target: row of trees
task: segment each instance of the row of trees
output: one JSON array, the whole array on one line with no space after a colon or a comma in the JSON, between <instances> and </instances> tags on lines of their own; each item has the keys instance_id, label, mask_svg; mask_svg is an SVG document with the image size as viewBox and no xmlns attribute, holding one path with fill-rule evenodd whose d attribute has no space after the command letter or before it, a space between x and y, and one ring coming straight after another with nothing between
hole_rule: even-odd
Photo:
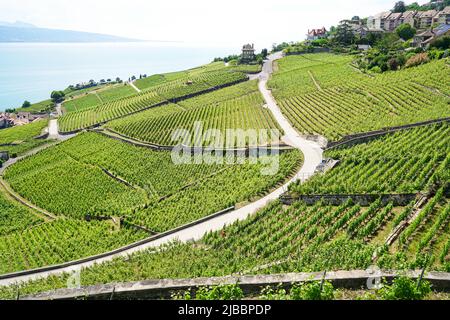
<instances>
[{"instance_id":1,"label":"row of trees","mask_svg":"<svg viewBox=\"0 0 450 320\"><path fill-rule=\"evenodd\" d=\"M439 1L437 0L433 0L428 3L423 5L420 5L416 2L413 3L409 5L406 5L404 1L400 1L396 2L393 9L392 8L392 12L397 13L401 13L409 10L418 11L425 11L434 9L439 10L441 10L450 5L450 0Z\"/></svg>"}]
</instances>

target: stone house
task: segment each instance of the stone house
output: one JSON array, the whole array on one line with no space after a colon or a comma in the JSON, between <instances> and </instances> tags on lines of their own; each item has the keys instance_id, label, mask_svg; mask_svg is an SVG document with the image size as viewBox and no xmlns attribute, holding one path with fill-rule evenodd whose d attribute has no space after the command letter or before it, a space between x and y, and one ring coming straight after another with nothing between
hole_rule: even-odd
<instances>
[{"instance_id":1,"label":"stone house","mask_svg":"<svg viewBox=\"0 0 450 320\"><path fill-rule=\"evenodd\" d=\"M255 51L254 44L247 44L243 46L242 51L242 58L241 56L242 61L247 62L253 61L255 57Z\"/></svg>"},{"instance_id":2,"label":"stone house","mask_svg":"<svg viewBox=\"0 0 450 320\"><path fill-rule=\"evenodd\" d=\"M0 129L2 129L10 127L14 125L14 123L9 117L5 115L1 115L0 118Z\"/></svg>"},{"instance_id":3,"label":"stone house","mask_svg":"<svg viewBox=\"0 0 450 320\"><path fill-rule=\"evenodd\" d=\"M424 48L431 44L434 40L438 38L443 36L450 35L450 24L443 24L438 27L433 29L426 30L416 35L415 36L413 40L412 45L414 47L420 47Z\"/></svg>"}]
</instances>

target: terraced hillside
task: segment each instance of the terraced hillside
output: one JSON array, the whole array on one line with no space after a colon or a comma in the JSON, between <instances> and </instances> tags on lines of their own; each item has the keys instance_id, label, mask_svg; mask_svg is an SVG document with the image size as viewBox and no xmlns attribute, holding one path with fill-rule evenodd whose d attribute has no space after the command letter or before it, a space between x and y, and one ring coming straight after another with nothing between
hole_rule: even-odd
<instances>
[{"instance_id":1,"label":"terraced hillside","mask_svg":"<svg viewBox=\"0 0 450 320\"><path fill-rule=\"evenodd\" d=\"M341 161L332 171L322 175L317 175L304 185L296 184L291 186L291 191L303 194L331 194L366 193L414 193L426 190L430 184L440 177L442 178L449 169L450 153L450 127L448 122L440 125L420 127L391 134L369 142L351 146L345 146L325 152L325 156Z\"/></svg>"},{"instance_id":2,"label":"terraced hillside","mask_svg":"<svg viewBox=\"0 0 450 320\"><path fill-rule=\"evenodd\" d=\"M33 213L33 212L18 204L12 199L7 196L3 189L0 189L0 210L1 214L0 227L0 236L4 236L16 232L21 232L29 228L45 221L44 218Z\"/></svg>"},{"instance_id":3,"label":"terraced hillside","mask_svg":"<svg viewBox=\"0 0 450 320\"><path fill-rule=\"evenodd\" d=\"M207 234L201 241L186 244L176 243L168 246L163 250L141 252L129 257L82 270L82 285L160 278L185 278L203 276L218 276L239 273L245 274L364 269L375 263L384 269L421 268L426 264L429 269L450 271L449 250L449 214L448 163L443 165L448 153L448 125L441 125L403 131L349 148L342 148L329 152L335 155L347 156L354 155L354 159L372 156L374 160L372 166L375 170L384 167L383 160L391 161L378 156L381 150L400 148L398 152L413 156L423 154L432 147L431 157L437 156L441 162L429 166L437 169L432 172L428 171L421 165L411 162L407 167L416 169L403 174L409 178L415 171L415 176L426 176L431 187L426 189L431 194L418 212L414 206L414 202L407 206L395 206L393 202L382 203L381 198L363 206L349 200L333 206L321 201L309 206L299 200L288 207L278 200L247 220L235 223L218 232ZM25 292L36 292L65 286L66 275L36 282L24 287ZM302 185L302 190L314 189L321 184L326 192L335 192L326 188L333 182L319 178ZM375 193L394 191L408 180L391 179L391 189L374 189ZM389 245L384 244L389 236L400 225L404 225L395 241ZM346 171L358 178L358 171L352 170L360 165L356 162L346 165ZM361 193L367 191L364 185L354 184L352 191ZM340 170L338 166L323 176L333 177ZM7 295L12 291L4 289L2 294ZM417 140L426 140L420 144ZM378 259L373 259L375 252ZM441 141L440 145L432 146Z\"/></svg>"},{"instance_id":4,"label":"terraced hillside","mask_svg":"<svg viewBox=\"0 0 450 320\"><path fill-rule=\"evenodd\" d=\"M39 120L27 125L20 126L16 126L11 128L0 130L0 151L8 151L12 157L14 156L22 154L27 151L34 148L47 142L46 140L39 139L35 139L35 137L40 136L43 130L48 124L48 120Z\"/></svg>"},{"instance_id":5,"label":"terraced hillside","mask_svg":"<svg viewBox=\"0 0 450 320\"><path fill-rule=\"evenodd\" d=\"M136 94L89 107L65 115L58 120L61 132L69 132L91 127L131 114L156 106L170 102L178 101L180 99L224 86L230 85L234 83L247 80L247 76L243 73L226 70L209 71L197 72L193 74L189 74L182 77L153 86L148 89Z\"/></svg>"},{"instance_id":6,"label":"terraced hillside","mask_svg":"<svg viewBox=\"0 0 450 320\"><path fill-rule=\"evenodd\" d=\"M250 206L263 209L243 220L239 209L231 213L236 219L218 231L193 235L189 233L179 238L184 241L144 250L125 257L115 257L100 265L92 264L81 271L82 285L122 282L150 279L211 277L238 274L278 273L365 269L373 265L386 269L420 269L450 271L449 162L450 157L449 122L403 130L327 150L324 157L340 160L334 168L318 172L306 182L296 182L271 194L277 199L263 208L261 198L297 172L296 179L304 180L303 173L310 175L322 157L318 144L297 136L274 105L264 96L273 115L265 107L255 82L248 81L186 99L179 98L232 80L242 81L242 74L231 71L219 63L202 68L145 78L135 84L145 91L110 103L70 113L62 118L59 124L67 131L105 123L99 132L84 132L71 139L22 160L8 168L2 177L9 187L26 201L52 213L56 219L45 219L26 209L14 224L7 220L16 210L7 195L0 203L7 213L0 227L0 274L69 261L110 250L154 234L162 233L232 206L240 208L254 201ZM354 70L349 64L349 57L320 54L285 58L279 61L277 73L270 81L273 93L286 117L303 133L318 133L337 140L344 135L394 125L448 116L448 68L444 60L397 72L371 77ZM284 152L278 157L268 155L255 164L251 156L239 164L195 162L195 157L187 157L188 163L175 166L171 153L134 145L117 139L117 134L153 144L172 144L170 135L174 129L183 128L193 131L193 123L202 119L206 128L274 129L283 126L288 136L305 154L296 149ZM69 274L64 274L20 285L20 294L66 287ZM17 287L0 288L0 299L17 296ZM262 169L278 163L279 169L275 175L264 175ZM207 220L217 227L206 230L218 230L225 223ZM407 201L397 201L399 196L405 196ZM305 166L298 172L304 158Z\"/></svg>"},{"instance_id":7,"label":"terraced hillside","mask_svg":"<svg viewBox=\"0 0 450 320\"><path fill-rule=\"evenodd\" d=\"M389 72L372 77L355 70L350 64L354 57L326 54L317 54L313 55L289 56L277 62L278 68L269 85L283 112L299 131L306 134L320 134L331 140L337 140L347 134L374 130L382 128L450 116L450 89L448 82L450 75L450 67L445 60L436 61L420 66L395 72Z\"/></svg>"},{"instance_id":8,"label":"terraced hillside","mask_svg":"<svg viewBox=\"0 0 450 320\"><path fill-rule=\"evenodd\" d=\"M136 80L135 83L136 87L141 90L145 90L149 88L160 84L167 83L172 81L179 80L191 79L202 73L222 70L234 70L234 68L227 68L223 62L216 62L186 70L154 75L144 78Z\"/></svg>"},{"instance_id":9,"label":"terraced hillside","mask_svg":"<svg viewBox=\"0 0 450 320\"><path fill-rule=\"evenodd\" d=\"M268 109L263 108L264 102L258 90L256 81L250 81L193 98L182 101L176 104L166 105L152 109L108 123L105 127L119 133L142 141L160 145L177 145L181 141L172 137L175 130L182 129L193 133L195 122L201 121L204 135L208 129L219 130L221 137L205 136L204 145L214 145L218 147L234 147L235 141L226 141L226 129L258 130L263 129L270 135L272 129L281 130ZM270 142L277 142L278 136L268 136L265 142L259 136L259 132L256 132L257 136L253 142L248 136L245 141L246 145L264 145ZM187 145L200 145L202 141L193 141L192 135L184 138Z\"/></svg>"},{"instance_id":10,"label":"terraced hillside","mask_svg":"<svg viewBox=\"0 0 450 320\"><path fill-rule=\"evenodd\" d=\"M167 230L192 221L250 199L264 193L282 181L300 165L300 155L296 150L281 154L278 175L266 176L261 173L261 169L270 165L270 161L265 164L262 159L256 165L249 162L245 165L211 164L196 164L192 161L188 164L177 165L173 163L170 152L158 152L117 141L96 133L84 133L53 148L47 149L32 157L27 158L7 169L4 176L6 180L16 192L36 205L57 215L81 219L87 215L96 216L120 216L131 222L158 232Z\"/></svg>"},{"instance_id":11,"label":"terraced hillside","mask_svg":"<svg viewBox=\"0 0 450 320\"><path fill-rule=\"evenodd\" d=\"M63 105L64 111L68 113L78 111L102 104L107 103L126 97L136 94L136 91L130 86L120 84L122 85L115 85L111 87L102 88L91 92L86 92L84 95L78 96L72 99L65 101Z\"/></svg>"}]
</instances>

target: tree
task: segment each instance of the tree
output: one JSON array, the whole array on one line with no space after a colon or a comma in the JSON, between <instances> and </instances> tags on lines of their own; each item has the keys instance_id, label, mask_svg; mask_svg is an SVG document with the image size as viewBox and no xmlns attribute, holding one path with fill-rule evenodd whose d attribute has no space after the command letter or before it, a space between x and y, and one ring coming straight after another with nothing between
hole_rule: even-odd
<instances>
[{"instance_id":1,"label":"tree","mask_svg":"<svg viewBox=\"0 0 450 320\"><path fill-rule=\"evenodd\" d=\"M24 101L23 105L22 103L22 108L29 108L31 105L32 104L28 101Z\"/></svg>"},{"instance_id":2,"label":"tree","mask_svg":"<svg viewBox=\"0 0 450 320\"><path fill-rule=\"evenodd\" d=\"M355 40L355 36L351 27L348 21L343 21L337 28L336 30L336 34L334 40L340 45L346 46L347 45L353 44Z\"/></svg>"},{"instance_id":3,"label":"tree","mask_svg":"<svg viewBox=\"0 0 450 320\"><path fill-rule=\"evenodd\" d=\"M384 54L388 54L391 51L395 51L400 49L402 45L401 44L398 40L401 38L395 33L386 33L384 34L383 34L381 39L376 43L376 48L381 51L380 52Z\"/></svg>"},{"instance_id":4,"label":"tree","mask_svg":"<svg viewBox=\"0 0 450 320\"><path fill-rule=\"evenodd\" d=\"M421 6L416 2L415 2L411 4L406 7L407 10L419 11L421 8Z\"/></svg>"},{"instance_id":5,"label":"tree","mask_svg":"<svg viewBox=\"0 0 450 320\"><path fill-rule=\"evenodd\" d=\"M65 96L65 93L62 91L53 91L51 94L51 98L54 103L58 103L63 101Z\"/></svg>"},{"instance_id":6,"label":"tree","mask_svg":"<svg viewBox=\"0 0 450 320\"><path fill-rule=\"evenodd\" d=\"M441 37L434 41L431 45L431 47L436 48L441 50L445 50L450 49L450 36L443 36L445 37Z\"/></svg>"},{"instance_id":7,"label":"tree","mask_svg":"<svg viewBox=\"0 0 450 320\"><path fill-rule=\"evenodd\" d=\"M388 60L388 64L389 70L395 71L398 70L399 66L400 65L398 60L396 58L392 58Z\"/></svg>"},{"instance_id":8,"label":"tree","mask_svg":"<svg viewBox=\"0 0 450 320\"><path fill-rule=\"evenodd\" d=\"M399 37L406 41L413 38L416 33L416 29L414 28L409 24L401 24L398 28L397 26L396 32Z\"/></svg>"},{"instance_id":9,"label":"tree","mask_svg":"<svg viewBox=\"0 0 450 320\"><path fill-rule=\"evenodd\" d=\"M268 51L266 48L262 50L261 53L261 54L264 60L268 55Z\"/></svg>"},{"instance_id":10,"label":"tree","mask_svg":"<svg viewBox=\"0 0 450 320\"><path fill-rule=\"evenodd\" d=\"M406 6L404 2L405 1L399 1L395 3L393 11L395 13L402 13L406 11Z\"/></svg>"}]
</instances>

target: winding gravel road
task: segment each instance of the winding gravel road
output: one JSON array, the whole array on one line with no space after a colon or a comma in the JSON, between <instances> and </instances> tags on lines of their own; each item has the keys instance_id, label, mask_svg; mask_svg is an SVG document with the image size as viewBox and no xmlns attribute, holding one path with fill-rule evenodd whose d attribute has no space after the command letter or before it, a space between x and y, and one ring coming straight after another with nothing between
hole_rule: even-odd
<instances>
[{"instance_id":1,"label":"winding gravel road","mask_svg":"<svg viewBox=\"0 0 450 320\"><path fill-rule=\"evenodd\" d=\"M87 262L77 263L71 266L66 266L47 271L42 271L36 270L34 274L22 275L19 273L12 277L7 278L0 276L0 285L8 285L19 282L33 280L59 274L66 272L71 272L98 264L113 260L114 258L126 256L133 253L156 247L175 241L187 242L193 240L199 240L208 232L221 230L224 226L229 225L238 220L244 220L261 209L265 207L268 203L277 199L285 192L290 184L298 180L305 181L314 173L317 166L321 163L323 159L322 155L323 151L317 143L302 138L281 112L270 92L266 86L269 78L273 71L273 62L283 56L279 52L268 57L268 59L265 63L262 71L257 77L259 80L259 89L265 100L268 108L272 113L285 133L283 140L288 144L302 151L304 155L304 163L302 167L292 179L281 187L262 198L254 202L243 207L193 226L127 250L100 258L97 258Z\"/></svg>"}]
</instances>

